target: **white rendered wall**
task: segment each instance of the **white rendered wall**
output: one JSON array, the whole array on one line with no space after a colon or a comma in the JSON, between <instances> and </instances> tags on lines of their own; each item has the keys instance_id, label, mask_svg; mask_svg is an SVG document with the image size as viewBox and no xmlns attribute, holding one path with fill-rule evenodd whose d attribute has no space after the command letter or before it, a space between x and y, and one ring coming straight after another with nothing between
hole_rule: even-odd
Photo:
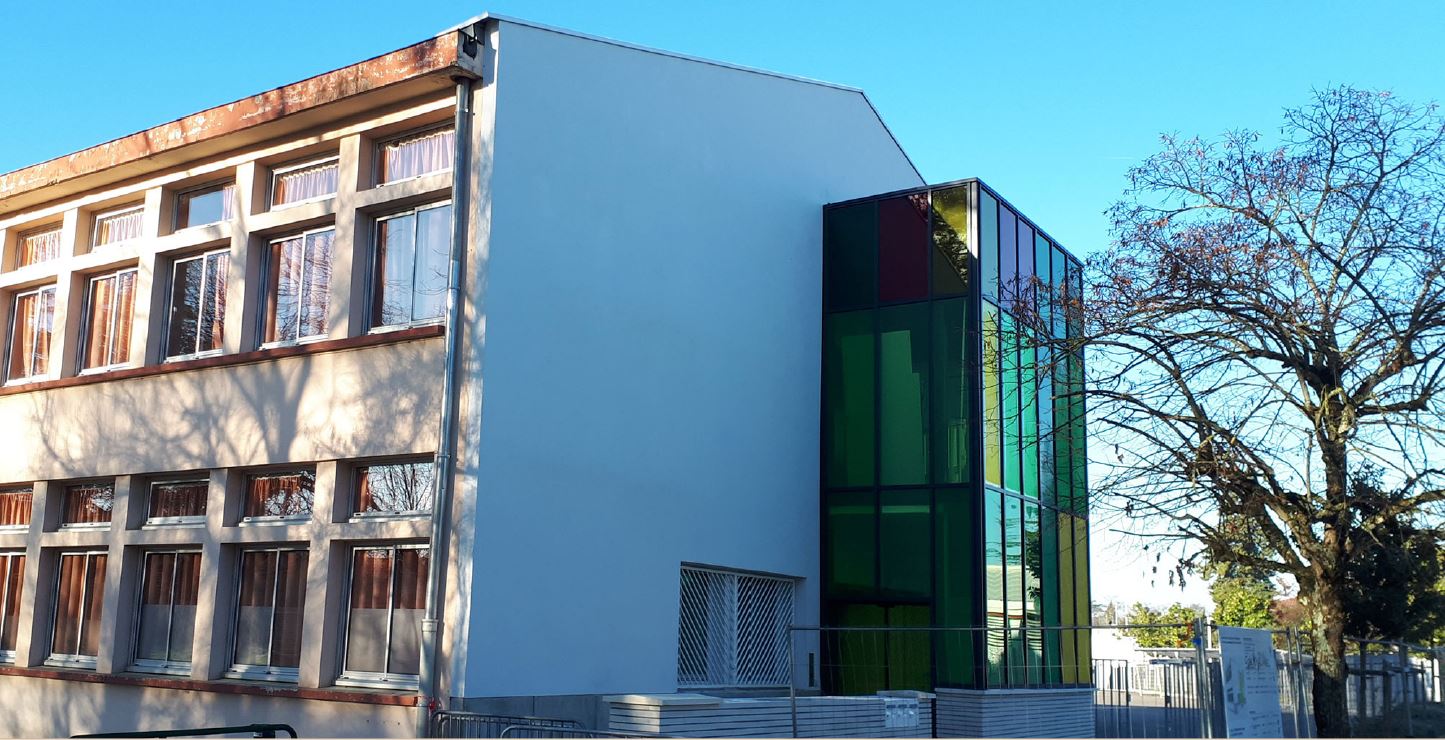
<instances>
[{"instance_id":1,"label":"white rendered wall","mask_svg":"<svg viewBox=\"0 0 1445 740\"><path fill-rule=\"evenodd\" d=\"M685 561L803 576L797 621L817 622L821 209L825 203L922 184L862 94L618 46L503 21L498 34L491 191L490 232L477 252L484 257L482 401L479 458L461 461L478 471L470 618L457 660L466 667L451 693L468 697L674 691L675 687L679 564Z\"/></svg>"}]
</instances>

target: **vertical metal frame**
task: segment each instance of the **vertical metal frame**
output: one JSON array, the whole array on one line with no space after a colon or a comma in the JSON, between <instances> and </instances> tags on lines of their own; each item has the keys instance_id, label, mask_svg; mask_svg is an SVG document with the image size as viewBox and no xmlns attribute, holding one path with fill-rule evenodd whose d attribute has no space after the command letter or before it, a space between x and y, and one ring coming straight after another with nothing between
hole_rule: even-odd
<instances>
[{"instance_id":1,"label":"vertical metal frame","mask_svg":"<svg viewBox=\"0 0 1445 740\"><path fill-rule=\"evenodd\" d=\"M138 267L125 267L88 277L85 295L82 300L82 315L80 341L76 346L75 366L77 373L84 374L102 372L130 365L128 346L124 361L90 367L86 366L87 356L96 321L94 293L96 283L109 279L115 280L116 295L119 296L120 277L126 273L132 273L138 281ZM111 357L115 346L117 310L110 315L107 320L110 325L110 342L106 352L107 359ZM131 303L133 313L135 296L132 292Z\"/></svg>"},{"instance_id":2,"label":"vertical metal frame","mask_svg":"<svg viewBox=\"0 0 1445 740\"><path fill-rule=\"evenodd\" d=\"M441 322L445 317L434 317L422 319L415 319L415 292L418 248L416 237L421 212L454 204L452 199L442 199L373 218L371 227L372 233L371 266L366 283L367 293L366 302L366 324L368 331L391 330ZM382 263L381 226L384 222L408 216L413 217L412 229L414 249L410 256L412 301L409 320L396 324L378 324L378 293Z\"/></svg>"},{"instance_id":3,"label":"vertical metal frame","mask_svg":"<svg viewBox=\"0 0 1445 740\"><path fill-rule=\"evenodd\" d=\"M236 553L236 586L233 596L234 618L231 625L230 667L225 675L234 678L270 680L295 683L299 677L299 668L287 667L276 667L271 665L280 593L279 575L282 556L287 553L300 552L306 555L309 562L309 552L303 547L262 547L242 549ZM267 627L266 642L267 652L265 665L246 664L237 662L237 650L239 639L240 594L245 582L245 572L246 554L274 552L276 556L271 575L271 612Z\"/></svg>"},{"instance_id":4,"label":"vertical metal frame","mask_svg":"<svg viewBox=\"0 0 1445 740\"><path fill-rule=\"evenodd\" d=\"M276 296L279 291L279 271L276 284L271 281L272 268L277 267L276 244L300 239L303 271L300 281L304 288L306 276L310 273L307 259L312 237L327 232L335 233L336 228L333 224L290 233L267 240L265 250L259 263L259 278L262 282L255 320L256 336L260 338L256 344L261 348L298 344L326 338L327 333L301 336L299 311L295 320L296 338L290 339L264 340L270 326L267 318L270 307L276 300ZM330 306L329 286L327 300Z\"/></svg>"},{"instance_id":5,"label":"vertical metal frame","mask_svg":"<svg viewBox=\"0 0 1445 740\"><path fill-rule=\"evenodd\" d=\"M174 353L170 344L170 329L175 317L175 288L177 271L182 264L200 260L202 267L202 283L198 298L200 303L197 307L197 317L203 316L207 287L211 288L214 296L214 288L209 277L208 264L213 257L217 259L224 254L229 261L230 247L226 246L208 250L188 256L174 259L171 263L170 279L166 286L166 320L162 328L164 361L174 361L214 355L222 353L224 349L199 350L199 322L196 340L197 344L184 353Z\"/></svg>"},{"instance_id":6,"label":"vertical metal frame","mask_svg":"<svg viewBox=\"0 0 1445 740\"><path fill-rule=\"evenodd\" d=\"M17 306L21 298L33 295L39 300L41 295L48 291L56 296L52 301L52 311L55 309L54 301L58 300L58 286L54 282L14 293L12 297L9 326L6 335L6 344L3 352L5 384L16 384L45 379L49 374L48 362L51 355L47 351L47 367L41 369L41 372L13 378L9 376L10 366L15 348L15 338L21 316ZM51 336L53 341L54 330L52 325ZM52 322L55 318L52 312Z\"/></svg>"},{"instance_id":7,"label":"vertical metal frame","mask_svg":"<svg viewBox=\"0 0 1445 740\"><path fill-rule=\"evenodd\" d=\"M191 554L204 557L199 549L164 549L144 552L141 562L141 576L133 607L134 618L132 626L130 670L144 672L188 674L191 661L174 661L169 658L172 648L173 631L180 556ZM143 620L142 610L150 571L147 566L152 556L173 556L166 628L166 659L141 659L137 654L140 648L140 633Z\"/></svg>"},{"instance_id":8,"label":"vertical metal frame","mask_svg":"<svg viewBox=\"0 0 1445 740\"><path fill-rule=\"evenodd\" d=\"M96 556L108 556L108 550L78 550L57 553L57 564L55 577L53 581L51 617L49 628L51 633L49 650L46 663L71 667L94 668L98 656L86 656L79 652L86 636L85 624L89 613L89 601L94 586L95 560ZM72 652L58 652L55 642L55 629L60 618L59 610L61 590L60 586L65 570L63 564L67 557L84 557L84 568L82 575L80 611L76 627L76 639Z\"/></svg>"},{"instance_id":9,"label":"vertical metal frame","mask_svg":"<svg viewBox=\"0 0 1445 740\"><path fill-rule=\"evenodd\" d=\"M348 557L347 577L341 593L347 604L343 615L340 633L339 669L336 681L341 685L350 684L364 686L393 687L415 687L419 682L419 675L395 673L391 671L391 648L396 596L396 585L400 562L400 552L407 550L426 551L428 558L432 557L429 546L424 543L382 543L356 546L347 549ZM385 551L389 552L390 562L387 589L387 618L383 656L383 672L351 671L346 668L351 640L350 617L351 613L350 598L355 579L356 554L363 551ZM420 576L425 577L424 571Z\"/></svg>"}]
</instances>

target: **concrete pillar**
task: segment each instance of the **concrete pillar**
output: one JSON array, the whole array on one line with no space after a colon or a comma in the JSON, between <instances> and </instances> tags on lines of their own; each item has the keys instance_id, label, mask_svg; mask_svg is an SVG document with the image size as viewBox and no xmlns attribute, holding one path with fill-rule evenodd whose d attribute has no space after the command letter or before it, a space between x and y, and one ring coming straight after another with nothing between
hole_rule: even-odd
<instances>
[{"instance_id":1,"label":"concrete pillar","mask_svg":"<svg viewBox=\"0 0 1445 740\"><path fill-rule=\"evenodd\" d=\"M328 315L328 336L333 339L360 335L366 331L366 286L370 263L369 221L355 209L354 200L358 190L365 188L370 176L370 147L361 135L353 134L340 139L338 166L338 191L336 195L336 215Z\"/></svg>"},{"instance_id":2,"label":"concrete pillar","mask_svg":"<svg viewBox=\"0 0 1445 740\"><path fill-rule=\"evenodd\" d=\"M251 212L255 178L257 170L256 162L247 162L236 168L230 246L230 262L227 280L226 315L224 321L225 333L222 344L225 355L251 350L260 344L256 334L257 322L249 318L255 316L263 293L265 281L261 269L264 252L264 238L250 235L248 231L248 216Z\"/></svg>"}]
</instances>

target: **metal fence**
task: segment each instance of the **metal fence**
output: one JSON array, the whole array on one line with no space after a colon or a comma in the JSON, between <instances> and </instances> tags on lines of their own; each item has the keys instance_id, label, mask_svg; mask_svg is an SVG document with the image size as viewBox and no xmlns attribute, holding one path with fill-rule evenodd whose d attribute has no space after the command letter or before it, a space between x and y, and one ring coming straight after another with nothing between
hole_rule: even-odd
<instances>
[{"instance_id":1,"label":"metal fence","mask_svg":"<svg viewBox=\"0 0 1445 740\"><path fill-rule=\"evenodd\" d=\"M528 731L543 733L586 732L578 722L570 720L535 717L483 714L459 711L439 711L432 714L429 735L434 738L490 738L513 737L555 737L560 735L548 734L519 734ZM512 734L503 734L512 729Z\"/></svg>"},{"instance_id":2,"label":"metal fence","mask_svg":"<svg viewBox=\"0 0 1445 740\"><path fill-rule=\"evenodd\" d=\"M1369 734L1413 734L1417 729L1433 732L1441 730L1439 717L1421 717L1420 713L1437 714L1443 700L1441 669L1442 649L1401 642L1351 639L1346 641L1349 651L1345 660L1349 673L1347 684L1347 704L1352 725L1357 731Z\"/></svg>"}]
</instances>

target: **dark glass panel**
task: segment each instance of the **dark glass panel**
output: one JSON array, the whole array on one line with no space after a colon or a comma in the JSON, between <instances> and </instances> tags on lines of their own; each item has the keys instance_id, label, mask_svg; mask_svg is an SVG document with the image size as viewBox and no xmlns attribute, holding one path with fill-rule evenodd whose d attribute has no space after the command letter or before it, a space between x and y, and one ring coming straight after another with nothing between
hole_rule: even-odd
<instances>
[{"instance_id":1,"label":"dark glass panel","mask_svg":"<svg viewBox=\"0 0 1445 740\"><path fill-rule=\"evenodd\" d=\"M353 555L350 596L347 623L345 671L381 673L386 672L387 644L393 563L393 551L389 548L358 548Z\"/></svg>"},{"instance_id":2,"label":"dark glass panel","mask_svg":"<svg viewBox=\"0 0 1445 740\"><path fill-rule=\"evenodd\" d=\"M169 624L173 597L176 553L149 553L145 558L141 599L138 617L139 624L135 654L137 660L165 661L169 653Z\"/></svg>"},{"instance_id":3,"label":"dark glass panel","mask_svg":"<svg viewBox=\"0 0 1445 740\"><path fill-rule=\"evenodd\" d=\"M1051 284L1051 257L1052 249L1049 240L1041 233L1036 233L1035 237L1034 262L1035 280L1030 292L1036 296L1035 302L1039 313L1039 324L1045 328L1051 325L1053 312L1053 306Z\"/></svg>"},{"instance_id":4,"label":"dark glass panel","mask_svg":"<svg viewBox=\"0 0 1445 740\"><path fill-rule=\"evenodd\" d=\"M969 483L970 428L978 422L971 410L971 379L966 360L966 299L953 299L933 302L932 373L930 379L932 391L930 455L934 483Z\"/></svg>"},{"instance_id":5,"label":"dark glass panel","mask_svg":"<svg viewBox=\"0 0 1445 740\"><path fill-rule=\"evenodd\" d=\"M831 487L871 485L875 482L875 348L874 315L871 310L827 315L824 330L824 484Z\"/></svg>"},{"instance_id":6,"label":"dark glass panel","mask_svg":"<svg viewBox=\"0 0 1445 740\"><path fill-rule=\"evenodd\" d=\"M274 551L248 551L241 554L240 563L241 577L236 616L233 662L240 665L264 666L268 664L270 649L270 638L274 614L276 569L278 553Z\"/></svg>"},{"instance_id":7,"label":"dark glass panel","mask_svg":"<svg viewBox=\"0 0 1445 740\"><path fill-rule=\"evenodd\" d=\"M878 210L876 201L825 210L824 225L825 307L830 311L868 306L872 305L877 281L877 260Z\"/></svg>"},{"instance_id":8,"label":"dark glass panel","mask_svg":"<svg viewBox=\"0 0 1445 740\"><path fill-rule=\"evenodd\" d=\"M824 690L833 695L869 695L887 688L887 633L880 631L839 631L823 634L820 659L824 678ZM833 608L832 623L837 626L866 627L887 627L887 616L884 607L872 604L844 604Z\"/></svg>"},{"instance_id":9,"label":"dark glass panel","mask_svg":"<svg viewBox=\"0 0 1445 740\"><path fill-rule=\"evenodd\" d=\"M209 484L207 480L198 481L179 481L157 482L152 485L148 513L148 518L159 519L181 517L200 517L205 515Z\"/></svg>"},{"instance_id":10,"label":"dark glass panel","mask_svg":"<svg viewBox=\"0 0 1445 740\"><path fill-rule=\"evenodd\" d=\"M1005 591L1005 574L1001 494L994 489L985 489L984 496L985 574L986 621L988 629L986 637L987 675L989 686L1002 686L1006 684L1006 631L1007 595Z\"/></svg>"},{"instance_id":11,"label":"dark glass panel","mask_svg":"<svg viewBox=\"0 0 1445 740\"><path fill-rule=\"evenodd\" d=\"M197 340L200 328L200 313L203 285L205 278L205 259L196 258L176 262L172 289L167 356L191 355L197 351Z\"/></svg>"},{"instance_id":12,"label":"dark glass panel","mask_svg":"<svg viewBox=\"0 0 1445 740\"><path fill-rule=\"evenodd\" d=\"M995 198L980 188L980 204L979 208L980 230L980 246L979 250L980 270L980 290L983 297L990 300L997 300L1000 270L999 257L999 208Z\"/></svg>"},{"instance_id":13,"label":"dark glass panel","mask_svg":"<svg viewBox=\"0 0 1445 740\"><path fill-rule=\"evenodd\" d=\"M1023 566L1023 504L1017 497L1003 496L1004 511L1003 538L1005 576L1007 643L1008 679L1011 686L1023 686L1028 682L1025 631L1025 574Z\"/></svg>"},{"instance_id":14,"label":"dark glass panel","mask_svg":"<svg viewBox=\"0 0 1445 740\"><path fill-rule=\"evenodd\" d=\"M1001 205L999 209L999 231L1000 247L999 270L999 302L1006 312L1012 311L1015 300L1018 274L1017 241L1019 223L1015 214L1006 206Z\"/></svg>"},{"instance_id":15,"label":"dark glass panel","mask_svg":"<svg viewBox=\"0 0 1445 740\"><path fill-rule=\"evenodd\" d=\"M86 583L84 600L85 604L84 618L80 625L80 647L76 654L93 657L98 656L100 635L103 628L103 600L107 561L107 554L92 554L87 557L88 562L85 573Z\"/></svg>"},{"instance_id":16,"label":"dark glass panel","mask_svg":"<svg viewBox=\"0 0 1445 740\"><path fill-rule=\"evenodd\" d=\"M1017 264L1018 274L1012 293L1016 304L1022 307L1029 305L1029 298L1031 294L1031 286L1034 274L1034 229L1021 218L1017 222Z\"/></svg>"},{"instance_id":17,"label":"dark glass panel","mask_svg":"<svg viewBox=\"0 0 1445 740\"><path fill-rule=\"evenodd\" d=\"M1042 623L1043 602L1042 567L1044 554L1040 526L1040 510L1037 504L1025 501L1023 512L1023 595L1028 657L1028 683L1033 686L1042 684L1044 659Z\"/></svg>"},{"instance_id":18,"label":"dark glass panel","mask_svg":"<svg viewBox=\"0 0 1445 740\"><path fill-rule=\"evenodd\" d=\"M875 495L871 492L835 491L826 493L827 551L826 571L827 575L826 594L830 597L861 597L870 598L875 594L877 567L876 561L877 519Z\"/></svg>"},{"instance_id":19,"label":"dark glass panel","mask_svg":"<svg viewBox=\"0 0 1445 740\"><path fill-rule=\"evenodd\" d=\"M223 345L229 258L229 253L212 253L205 257L205 284L201 299L196 352L202 352L220 349Z\"/></svg>"},{"instance_id":20,"label":"dark glass panel","mask_svg":"<svg viewBox=\"0 0 1445 740\"><path fill-rule=\"evenodd\" d=\"M1053 297L1052 332L1057 339L1066 337L1065 320L1065 313L1063 303L1066 292L1065 288L1067 271L1065 253L1056 244L1052 251L1051 293Z\"/></svg>"},{"instance_id":21,"label":"dark glass panel","mask_svg":"<svg viewBox=\"0 0 1445 740\"><path fill-rule=\"evenodd\" d=\"M0 558L0 575L5 579L0 585L4 592L4 600L0 607L0 650L15 651L17 646L24 581L25 554L10 554Z\"/></svg>"},{"instance_id":22,"label":"dark glass panel","mask_svg":"<svg viewBox=\"0 0 1445 740\"><path fill-rule=\"evenodd\" d=\"M928 429L929 307L926 302L884 308L879 311L880 338L879 355L880 408L879 437L880 476L882 485L913 485L926 483L928 472Z\"/></svg>"},{"instance_id":23,"label":"dark glass panel","mask_svg":"<svg viewBox=\"0 0 1445 740\"><path fill-rule=\"evenodd\" d=\"M429 565L429 550L415 548L397 549L395 575L392 589L393 607L390 628L390 643L388 647L388 673L404 675L415 675L419 674L421 623L425 608L427 572Z\"/></svg>"},{"instance_id":24,"label":"dark glass panel","mask_svg":"<svg viewBox=\"0 0 1445 740\"><path fill-rule=\"evenodd\" d=\"M931 510L930 495L927 490L890 490L881 492L880 557L880 593L884 598L929 600L932 589L932 570L930 554L931 534Z\"/></svg>"},{"instance_id":25,"label":"dark glass panel","mask_svg":"<svg viewBox=\"0 0 1445 740\"><path fill-rule=\"evenodd\" d=\"M913 632L893 631L888 633L888 690L896 690L933 691L931 642L929 633L922 631ZM930 627L930 608L923 605L894 605L887 609L888 627Z\"/></svg>"},{"instance_id":26,"label":"dark glass panel","mask_svg":"<svg viewBox=\"0 0 1445 740\"><path fill-rule=\"evenodd\" d=\"M172 662L190 662L194 638L195 616L197 611L201 554L197 552L177 553L174 583L172 620L169 636L169 648L167 659Z\"/></svg>"},{"instance_id":27,"label":"dark glass panel","mask_svg":"<svg viewBox=\"0 0 1445 740\"><path fill-rule=\"evenodd\" d=\"M973 494L967 488L939 488L934 491L935 615L937 626L976 626L976 566L977 529L973 509ZM943 632L936 635L937 676L940 686L957 687L971 687L975 685L974 659L975 651L975 634L968 632Z\"/></svg>"},{"instance_id":28,"label":"dark glass panel","mask_svg":"<svg viewBox=\"0 0 1445 740\"><path fill-rule=\"evenodd\" d=\"M935 191L932 195L932 239L933 243L932 292L936 297L959 295L966 293L969 259L970 261L968 218L968 186L961 186L944 190Z\"/></svg>"},{"instance_id":29,"label":"dark glass panel","mask_svg":"<svg viewBox=\"0 0 1445 740\"><path fill-rule=\"evenodd\" d=\"M882 200L878 204L879 238L878 297L881 302L889 302L924 299L928 297L929 249L927 199L925 195L910 195Z\"/></svg>"},{"instance_id":30,"label":"dark glass panel","mask_svg":"<svg viewBox=\"0 0 1445 740\"><path fill-rule=\"evenodd\" d=\"M307 552L294 550L280 552L277 576L277 591L274 622L271 637L271 667L299 667L304 609L304 599L307 576Z\"/></svg>"}]
</instances>

